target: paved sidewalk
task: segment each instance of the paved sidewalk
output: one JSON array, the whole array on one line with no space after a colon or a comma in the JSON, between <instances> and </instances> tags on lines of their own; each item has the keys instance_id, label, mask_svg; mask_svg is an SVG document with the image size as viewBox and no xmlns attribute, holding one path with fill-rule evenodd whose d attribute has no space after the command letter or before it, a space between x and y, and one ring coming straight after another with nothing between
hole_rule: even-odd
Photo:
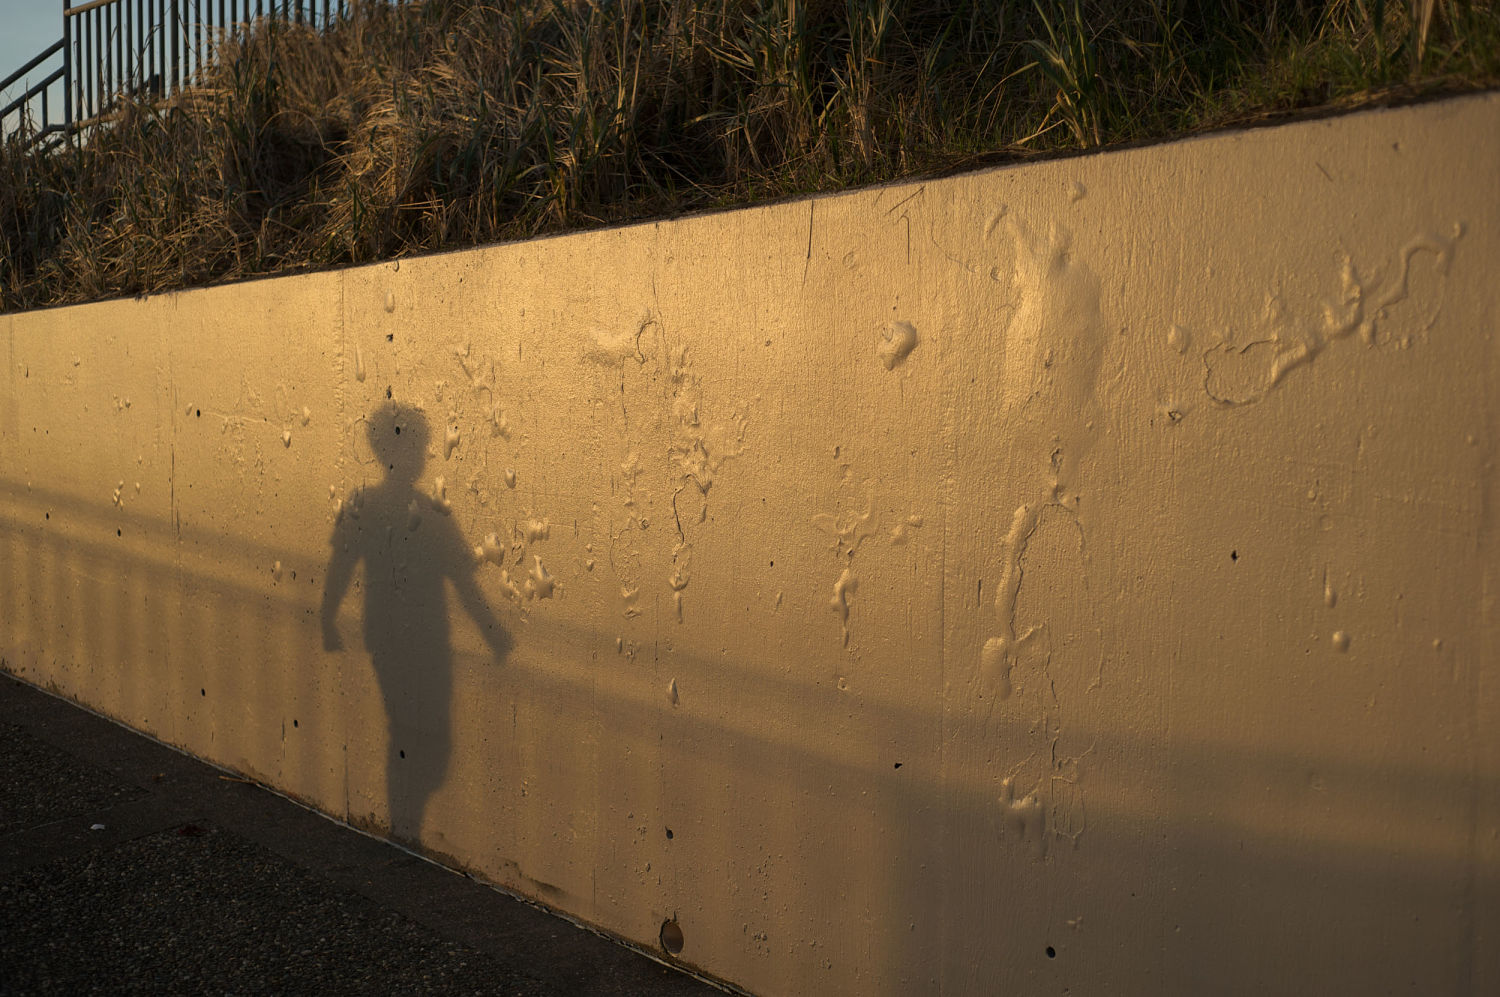
<instances>
[{"instance_id":1,"label":"paved sidewalk","mask_svg":"<svg viewBox=\"0 0 1500 997\"><path fill-rule=\"evenodd\" d=\"M257 786L225 778L220 771L0 674L0 994L65 993L235 994L332 993L340 994L711 995L720 991L585 929L314 814Z\"/></svg>"}]
</instances>

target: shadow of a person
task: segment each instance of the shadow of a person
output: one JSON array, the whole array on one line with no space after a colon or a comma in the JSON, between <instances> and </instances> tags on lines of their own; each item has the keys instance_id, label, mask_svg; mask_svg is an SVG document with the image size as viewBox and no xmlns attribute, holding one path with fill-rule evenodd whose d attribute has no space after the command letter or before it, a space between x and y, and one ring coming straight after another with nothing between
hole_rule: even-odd
<instances>
[{"instance_id":1,"label":"shadow of a person","mask_svg":"<svg viewBox=\"0 0 1500 997\"><path fill-rule=\"evenodd\" d=\"M391 837L418 844L428 800L444 781L451 748L450 716L453 666L444 580L451 581L460 600L488 642L498 663L510 648L509 636L482 596L474 580L475 561L457 526L414 487L427 459L428 429L424 416L413 408L391 403L368 419L369 445L387 473L381 483L354 493L335 527L322 602L322 620L325 650L343 647L335 618L358 564L363 563L363 637L379 683L388 720L387 795Z\"/></svg>"}]
</instances>

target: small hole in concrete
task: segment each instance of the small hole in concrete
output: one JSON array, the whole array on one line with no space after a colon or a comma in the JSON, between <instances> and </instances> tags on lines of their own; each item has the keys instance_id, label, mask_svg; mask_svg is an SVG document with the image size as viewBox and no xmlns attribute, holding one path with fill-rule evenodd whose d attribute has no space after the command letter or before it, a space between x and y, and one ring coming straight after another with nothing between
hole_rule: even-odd
<instances>
[{"instance_id":1,"label":"small hole in concrete","mask_svg":"<svg viewBox=\"0 0 1500 997\"><path fill-rule=\"evenodd\" d=\"M389 333L385 336L388 342L393 342L394 337L393 333Z\"/></svg>"},{"instance_id":2,"label":"small hole in concrete","mask_svg":"<svg viewBox=\"0 0 1500 997\"><path fill-rule=\"evenodd\" d=\"M1056 957L1056 949L1052 946L1047 946L1045 951L1048 958L1051 959Z\"/></svg>"},{"instance_id":3,"label":"small hole in concrete","mask_svg":"<svg viewBox=\"0 0 1500 997\"><path fill-rule=\"evenodd\" d=\"M122 536L122 532L121 529L117 528L117 537L118 537Z\"/></svg>"},{"instance_id":4,"label":"small hole in concrete","mask_svg":"<svg viewBox=\"0 0 1500 997\"><path fill-rule=\"evenodd\" d=\"M45 513L45 518L50 521L50 512L46 512L48 513Z\"/></svg>"},{"instance_id":5,"label":"small hole in concrete","mask_svg":"<svg viewBox=\"0 0 1500 997\"><path fill-rule=\"evenodd\" d=\"M299 722L295 719L294 718L293 724L294 728L300 727L299 726Z\"/></svg>"},{"instance_id":6,"label":"small hole in concrete","mask_svg":"<svg viewBox=\"0 0 1500 997\"><path fill-rule=\"evenodd\" d=\"M668 840L674 839L674 832L668 827L665 832Z\"/></svg>"},{"instance_id":7,"label":"small hole in concrete","mask_svg":"<svg viewBox=\"0 0 1500 997\"><path fill-rule=\"evenodd\" d=\"M402 751L399 751L399 757L403 760L406 756L404 750L400 750Z\"/></svg>"},{"instance_id":8,"label":"small hole in concrete","mask_svg":"<svg viewBox=\"0 0 1500 997\"><path fill-rule=\"evenodd\" d=\"M1237 561L1238 557L1237 550L1232 550L1230 556L1232 561Z\"/></svg>"},{"instance_id":9,"label":"small hole in concrete","mask_svg":"<svg viewBox=\"0 0 1500 997\"><path fill-rule=\"evenodd\" d=\"M894 769L900 769L904 763L901 762L894 762Z\"/></svg>"},{"instance_id":10,"label":"small hole in concrete","mask_svg":"<svg viewBox=\"0 0 1500 997\"><path fill-rule=\"evenodd\" d=\"M200 696L206 697L206 689L200 689Z\"/></svg>"},{"instance_id":11,"label":"small hole in concrete","mask_svg":"<svg viewBox=\"0 0 1500 997\"><path fill-rule=\"evenodd\" d=\"M395 433L396 435L400 435L401 431L401 429L399 425L395 427Z\"/></svg>"},{"instance_id":12,"label":"small hole in concrete","mask_svg":"<svg viewBox=\"0 0 1500 997\"><path fill-rule=\"evenodd\" d=\"M392 389L389 385L386 390L386 395L387 399L392 399Z\"/></svg>"},{"instance_id":13,"label":"small hole in concrete","mask_svg":"<svg viewBox=\"0 0 1500 997\"><path fill-rule=\"evenodd\" d=\"M197 409L199 410L195 410L195 416L197 417L201 417L201 409Z\"/></svg>"},{"instance_id":14,"label":"small hole in concrete","mask_svg":"<svg viewBox=\"0 0 1500 997\"><path fill-rule=\"evenodd\" d=\"M663 949L670 955L678 955L683 949L685 940L682 929L675 919L669 919L663 923L660 933L660 941Z\"/></svg>"}]
</instances>

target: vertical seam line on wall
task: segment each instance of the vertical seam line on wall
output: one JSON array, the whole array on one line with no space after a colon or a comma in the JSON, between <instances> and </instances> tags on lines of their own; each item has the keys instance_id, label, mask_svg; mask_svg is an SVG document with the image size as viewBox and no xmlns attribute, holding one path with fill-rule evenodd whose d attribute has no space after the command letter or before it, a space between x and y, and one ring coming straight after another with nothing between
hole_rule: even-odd
<instances>
[{"instance_id":1,"label":"vertical seam line on wall","mask_svg":"<svg viewBox=\"0 0 1500 997\"><path fill-rule=\"evenodd\" d=\"M179 298L174 294L170 300L172 316L158 321L155 330L166 358L167 383L166 392L169 402L168 444L169 448L169 511L172 542L172 564L176 599L180 600L184 589L183 582L180 518L175 488L176 482L175 456L178 431L178 418L176 414L179 401L175 371L175 347L174 334L178 327L176 316ZM173 628L169 623L165 630L166 673L170 676L174 673ZM182 723L182 711L178 710L167 722L173 725L175 738L180 742L185 740L185 731L176 727ZM172 697L173 681L168 678L168 698ZM186 612L186 607L179 602L177 609L178 614ZM176 698L180 699L185 694L178 684Z\"/></svg>"},{"instance_id":2,"label":"vertical seam line on wall","mask_svg":"<svg viewBox=\"0 0 1500 997\"><path fill-rule=\"evenodd\" d=\"M936 642L939 663L939 686L936 711L939 740L937 766L937 799L946 799L948 773L947 762L948 706L947 643L949 632L946 623L946 558L950 535L950 494L954 487L959 442L952 393L944 386L938 389L942 400L942 431L945 443L942 449L945 460L938 486L939 524L939 560L938 585L939 631ZM943 814L938 834L939 850L938 863L945 863L949 848L951 823ZM945 992L947 975L944 966L945 952L939 954L936 975L939 997ZM937 911L940 931L946 926L947 906L945 897L939 900ZM941 358L946 360L946 347Z\"/></svg>"},{"instance_id":3,"label":"vertical seam line on wall","mask_svg":"<svg viewBox=\"0 0 1500 997\"><path fill-rule=\"evenodd\" d=\"M1469 992L1479 992L1484 973L1476 956L1480 916L1479 883L1488 863L1480 848L1479 827L1483 818L1482 787L1489 773L1482 730L1481 714L1484 694L1482 664L1495 659L1495 592L1496 572L1492 558L1496 536L1496 493L1493 474L1479 473L1480 491L1480 522L1475 552L1477 562L1483 565L1477 611L1478 625L1477 654L1470 655L1466 678L1470 784L1468 805L1467 880L1463 889L1464 937L1461 942ZM1481 428L1483 444L1479 467L1492 469L1500 417L1490 392L1484 392L1485 403ZM1500 367L1500 348L1491 340L1487 369L1489 382ZM1462 647L1451 647L1447 653L1457 656Z\"/></svg>"},{"instance_id":4,"label":"vertical seam line on wall","mask_svg":"<svg viewBox=\"0 0 1500 997\"><path fill-rule=\"evenodd\" d=\"M338 351L337 384L334 402L336 411L335 432L340 434L344 432L347 399L345 366L347 362L346 293L347 269L340 269L338 273L339 300L336 327L336 347ZM342 760L343 818L346 823L352 822L349 793L348 711L346 706L340 710L340 731L342 743ZM343 484L342 467L344 456L343 440L341 435L335 452L334 475ZM346 687L341 674L345 666L345 655L336 655L335 666L340 673L336 686L342 699ZM325 573L324 584L329 584Z\"/></svg>"}]
</instances>

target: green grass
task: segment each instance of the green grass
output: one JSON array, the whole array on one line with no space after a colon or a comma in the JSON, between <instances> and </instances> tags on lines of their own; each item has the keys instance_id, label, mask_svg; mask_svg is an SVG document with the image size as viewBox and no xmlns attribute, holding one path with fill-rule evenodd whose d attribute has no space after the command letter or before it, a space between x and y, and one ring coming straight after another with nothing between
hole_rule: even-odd
<instances>
[{"instance_id":1,"label":"green grass","mask_svg":"<svg viewBox=\"0 0 1500 997\"><path fill-rule=\"evenodd\" d=\"M15 135L0 150L0 310L9 311L370 261L811 192L1262 121L1314 108L1356 106L1494 86L1500 79L1500 17L1490 0L1290 0L1026 0L427 0L398 7L368 5L360 18L323 32L286 25L263 26L242 43L225 43L212 73L172 102L126 104L113 122L47 154L29 152Z\"/></svg>"}]
</instances>

